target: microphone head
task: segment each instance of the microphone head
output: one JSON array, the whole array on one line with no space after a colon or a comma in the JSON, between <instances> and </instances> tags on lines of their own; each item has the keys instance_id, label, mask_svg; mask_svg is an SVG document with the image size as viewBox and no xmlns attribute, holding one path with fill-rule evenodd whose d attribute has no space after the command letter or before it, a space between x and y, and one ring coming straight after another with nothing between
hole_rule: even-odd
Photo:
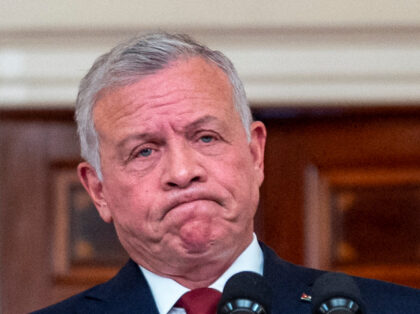
<instances>
[{"instance_id":1,"label":"microphone head","mask_svg":"<svg viewBox=\"0 0 420 314\"><path fill-rule=\"evenodd\" d=\"M318 278L315 282L312 291L313 314L328 313L349 313L366 314L365 306L360 294L360 291L353 278L343 273L325 273Z\"/></svg>"},{"instance_id":2,"label":"microphone head","mask_svg":"<svg viewBox=\"0 0 420 314\"><path fill-rule=\"evenodd\" d=\"M223 293L218 308L218 314L237 313L260 313L258 314L270 313L272 294L271 288L262 276L254 272L245 271L233 275L227 282L223 290Z\"/></svg>"}]
</instances>

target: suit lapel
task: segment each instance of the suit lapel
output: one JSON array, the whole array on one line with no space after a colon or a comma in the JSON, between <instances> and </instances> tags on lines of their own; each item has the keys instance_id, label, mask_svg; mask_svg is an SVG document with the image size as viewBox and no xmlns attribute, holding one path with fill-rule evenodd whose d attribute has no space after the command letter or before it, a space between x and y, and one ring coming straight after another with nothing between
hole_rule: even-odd
<instances>
[{"instance_id":1,"label":"suit lapel","mask_svg":"<svg viewBox=\"0 0 420 314\"><path fill-rule=\"evenodd\" d=\"M86 308L81 309L80 313L139 313L158 314L157 308L147 282L144 277L137 264L130 260L113 279L86 292L85 296L89 301ZM272 314L277 314L284 313L293 314L310 313L311 309L311 303L300 300L302 293L311 293L311 287L314 281L322 272L300 267L287 262L279 258L272 250L262 243L260 243L264 256L264 276L272 288L273 292Z\"/></svg>"},{"instance_id":2,"label":"suit lapel","mask_svg":"<svg viewBox=\"0 0 420 314\"><path fill-rule=\"evenodd\" d=\"M272 250L262 243L260 243L264 254L264 276L271 286L273 291L272 314L288 313L289 314L296 313L298 314L311 312L311 302L301 300L302 293L311 294L311 287L315 279L319 276L320 272L315 270L304 268L287 262L279 258Z\"/></svg>"},{"instance_id":3,"label":"suit lapel","mask_svg":"<svg viewBox=\"0 0 420 314\"><path fill-rule=\"evenodd\" d=\"M102 285L98 286L91 290L85 296L93 302L88 302L89 308L86 312L93 313L143 313L158 314L158 311L149 287L144 277L137 264L131 260L130 260L113 279Z\"/></svg>"}]
</instances>

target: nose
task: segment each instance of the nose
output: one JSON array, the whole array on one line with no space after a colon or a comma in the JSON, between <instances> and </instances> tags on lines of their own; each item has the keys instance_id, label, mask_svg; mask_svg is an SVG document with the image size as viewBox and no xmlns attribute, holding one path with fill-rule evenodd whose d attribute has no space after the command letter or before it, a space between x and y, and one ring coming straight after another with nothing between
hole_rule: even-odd
<instances>
[{"instance_id":1,"label":"nose","mask_svg":"<svg viewBox=\"0 0 420 314\"><path fill-rule=\"evenodd\" d=\"M169 190L175 188L186 188L197 182L204 182L206 179L206 172L203 166L200 162L200 156L198 152L194 151L194 149L187 144L178 144L170 147L166 153L163 169L162 180L162 184L165 190Z\"/></svg>"}]
</instances>

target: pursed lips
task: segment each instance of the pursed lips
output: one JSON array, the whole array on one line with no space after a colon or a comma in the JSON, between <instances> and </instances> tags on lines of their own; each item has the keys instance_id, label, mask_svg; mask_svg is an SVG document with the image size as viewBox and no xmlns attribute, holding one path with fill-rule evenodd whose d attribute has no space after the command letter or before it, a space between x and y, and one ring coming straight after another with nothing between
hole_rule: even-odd
<instances>
[{"instance_id":1,"label":"pursed lips","mask_svg":"<svg viewBox=\"0 0 420 314\"><path fill-rule=\"evenodd\" d=\"M170 200L168 204L164 208L162 219L171 211L181 205L191 203L198 201L211 201L215 202L220 205L222 205L222 202L218 198L213 195L211 195L208 193L202 192L198 192L200 193L187 193L175 196L174 198Z\"/></svg>"}]
</instances>

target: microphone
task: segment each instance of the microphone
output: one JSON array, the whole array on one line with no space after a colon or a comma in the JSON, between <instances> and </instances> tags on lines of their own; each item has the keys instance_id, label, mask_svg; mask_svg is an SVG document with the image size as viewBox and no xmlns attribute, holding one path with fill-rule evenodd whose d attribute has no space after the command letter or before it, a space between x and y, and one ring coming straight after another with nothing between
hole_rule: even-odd
<instances>
[{"instance_id":1,"label":"microphone","mask_svg":"<svg viewBox=\"0 0 420 314\"><path fill-rule=\"evenodd\" d=\"M348 275L341 273L327 273L320 276L315 282L312 291L313 314L366 314L365 306L361 298L359 289L354 280Z\"/></svg>"},{"instance_id":2,"label":"microphone","mask_svg":"<svg viewBox=\"0 0 420 314\"><path fill-rule=\"evenodd\" d=\"M270 314L270 311L272 295L271 287L266 282L262 276L253 272L245 271L233 275L227 282L223 290L222 296L218 306L217 314Z\"/></svg>"}]
</instances>

